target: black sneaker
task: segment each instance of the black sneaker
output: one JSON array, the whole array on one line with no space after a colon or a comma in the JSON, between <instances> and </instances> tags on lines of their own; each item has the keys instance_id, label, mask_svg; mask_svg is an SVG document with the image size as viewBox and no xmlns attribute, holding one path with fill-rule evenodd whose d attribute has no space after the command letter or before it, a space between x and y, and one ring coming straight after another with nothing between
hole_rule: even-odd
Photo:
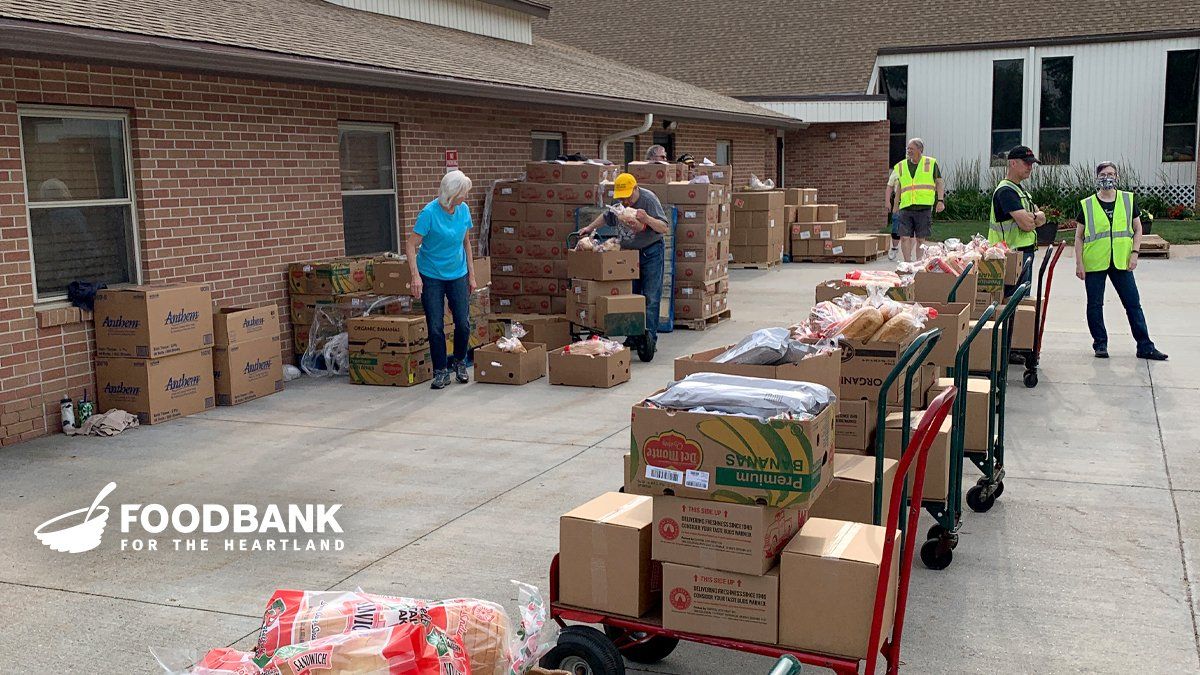
<instances>
[{"instance_id":1,"label":"black sneaker","mask_svg":"<svg viewBox=\"0 0 1200 675\"><path fill-rule=\"evenodd\" d=\"M438 390L445 388L450 382L450 370L443 370L441 371L435 371L433 380L431 384L431 389Z\"/></svg>"},{"instance_id":2,"label":"black sneaker","mask_svg":"<svg viewBox=\"0 0 1200 675\"><path fill-rule=\"evenodd\" d=\"M1169 356L1156 349L1149 352L1141 353L1137 353L1137 358L1156 361L1167 361Z\"/></svg>"},{"instance_id":3,"label":"black sneaker","mask_svg":"<svg viewBox=\"0 0 1200 675\"><path fill-rule=\"evenodd\" d=\"M455 378L460 383L469 383L469 375L466 363L461 361L456 363L454 367Z\"/></svg>"},{"instance_id":4,"label":"black sneaker","mask_svg":"<svg viewBox=\"0 0 1200 675\"><path fill-rule=\"evenodd\" d=\"M1102 348L1095 350L1095 358L1104 359L1110 358L1107 349Z\"/></svg>"}]
</instances>

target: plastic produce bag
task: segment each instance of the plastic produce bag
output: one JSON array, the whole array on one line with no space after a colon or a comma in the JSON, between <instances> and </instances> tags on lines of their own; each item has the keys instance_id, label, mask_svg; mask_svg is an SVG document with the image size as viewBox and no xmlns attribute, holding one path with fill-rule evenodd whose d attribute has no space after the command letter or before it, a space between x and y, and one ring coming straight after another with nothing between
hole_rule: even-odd
<instances>
[{"instance_id":1,"label":"plastic produce bag","mask_svg":"<svg viewBox=\"0 0 1200 675\"><path fill-rule=\"evenodd\" d=\"M765 421L777 417L804 420L817 415L837 398L829 388L819 384L709 373L694 373L672 384L665 390L647 399L649 403L663 408L696 412L731 414L755 417Z\"/></svg>"},{"instance_id":2,"label":"plastic produce bag","mask_svg":"<svg viewBox=\"0 0 1200 675\"><path fill-rule=\"evenodd\" d=\"M775 187L775 183L773 179L767 179L766 181L760 180L756 175L752 174L751 175L748 188L753 191L760 191L773 190Z\"/></svg>"},{"instance_id":3,"label":"plastic produce bag","mask_svg":"<svg viewBox=\"0 0 1200 675\"><path fill-rule=\"evenodd\" d=\"M500 338L497 342L497 348L504 352L513 353L525 353L528 351L521 342L520 338L524 337L527 333L520 323L513 321L509 327L508 331L509 335Z\"/></svg>"},{"instance_id":4,"label":"plastic produce bag","mask_svg":"<svg viewBox=\"0 0 1200 675\"><path fill-rule=\"evenodd\" d=\"M358 302L341 302L330 305L317 305L313 315L313 322L309 329L309 344L301 359L300 368L306 374L314 377L345 376L349 371L349 345L345 322L350 318L374 314L411 312L413 306L413 298L409 296L377 296L368 303Z\"/></svg>"},{"instance_id":5,"label":"plastic produce bag","mask_svg":"<svg viewBox=\"0 0 1200 675\"><path fill-rule=\"evenodd\" d=\"M593 357L600 356L605 357L610 356L620 351L624 348L622 344L612 340L598 336L593 336L590 338L565 346L563 354L582 355Z\"/></svg>"},{"instance_id":6,"label":"plastic produce bag","mask_svg":"<svg viewBox=\"0 0 1200 675\"><path fill-rule=\"evenodd\" d=\"M165 672L171 675L259 675L263 670L254 662L252 653L243 652L230 648L219 648L211 650L201 658L197 658L195 651L185 650L172 651L166 650L151 650L152 655Z\"/></svg>"},{"instance_id":7,"label":"plastic produce bag","mask_svg":"<svg viewBox=\"0 0 1200 675\"><path fill-rule=\"evenodd\" d=\"M781 326L756 330L734 346L712 359L713 363L729 363L749 365L779 365L785 363L797 363L806 358L824 351L822 347L792 339L790 330Z\"/></svg>"}]
</instances>

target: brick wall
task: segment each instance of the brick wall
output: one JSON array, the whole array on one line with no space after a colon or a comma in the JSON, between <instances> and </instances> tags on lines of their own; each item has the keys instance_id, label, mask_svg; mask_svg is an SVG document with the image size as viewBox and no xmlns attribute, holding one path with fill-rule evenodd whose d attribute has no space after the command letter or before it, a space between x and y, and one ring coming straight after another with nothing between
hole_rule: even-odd
<instances>
[{"instance_id":1,"label":"brick wall","mask_svg":"<svg viewBox=\"0 0 1200 675\"><path fill-rule=\"evenodd\" d=\"M402 232L410 229L417 211L436 195L447 149L458 149L460 167L475 180L472 211L482 213L484 195L494 179L518 177L530 155L530 131L562 131L567 151L596 156L601 137L637 125L639 117L574 109L524 106L492 101L348 90L174 72L28 60L0 56L0 299L0 443L8 444L58 429L58 402L64 394L93 396L93 335L89 316L74 309L35 308L17 117L17 105L85 106L124 110L129 114L142 275L145 282L209 282L220 306L276 303L287 317L284 269L289 262L340 255L344 252L337 125L339 121L390 124L395 132L399 220ZM731 140L737 181L774 173L774 131L751 126L680 121L677 136L678 151L713 156L717 140ZM284 323L282 338L290 351L291 329ZM610 145L610 157L621 159L620 143ZM639 153L651 143L649 133L639 140Z\"/></svg>"},{"instance_id":2,"label":"brick wall","mask_svg":"<svg viewBox=\"0 0 1200 675\"><path fill-rule=\"evenodd\" d=\"M785 184L789 187L818 188L821 203L838 203L840 217L847 220L849 229L860 231L875 231L888 223L882 208L888 173L888 126L886 121L870 123L813 124L805 129L788 132L785 141ZM836 140L829 139L830 132L836 132Z\"/></svg>"}]
</instances>

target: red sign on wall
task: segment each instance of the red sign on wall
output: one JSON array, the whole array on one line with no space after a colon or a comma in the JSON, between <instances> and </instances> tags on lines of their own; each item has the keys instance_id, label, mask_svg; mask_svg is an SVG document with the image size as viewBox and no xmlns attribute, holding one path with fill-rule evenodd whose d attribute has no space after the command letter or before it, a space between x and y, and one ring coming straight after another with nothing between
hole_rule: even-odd
<instances>
[{"instance_id":1,"label":"red sign on wall","mask_svg":"<svg viewBox=\"0 0 1200 675\"><path fill-rule=\"evenodd\" d=\"M459 165L458 160L458 150L445 150L445 167L447 172L458 169Z\"/></svg>"}]
</instances>

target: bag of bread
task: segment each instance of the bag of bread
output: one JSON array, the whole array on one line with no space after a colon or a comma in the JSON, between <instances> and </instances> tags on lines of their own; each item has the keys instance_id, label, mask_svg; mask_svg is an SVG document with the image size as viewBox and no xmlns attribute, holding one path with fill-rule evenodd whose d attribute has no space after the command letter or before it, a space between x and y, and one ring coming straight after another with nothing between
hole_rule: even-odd
<instances>
[{"instance_id":1,"label":"bag of bread","mask_svg":"<svg viewBox=\"0 0 1200 675\"><path fill-rule=\"evenodd\" d=\"M865 305L852 313L841 330L841 335L847 339L856 340L866 340L876 333L885 322L883 314L877 307Z\"/></svg>"},{"instance_id":2,"label":"bag of bread","mask_svg":"<svg viewBox=\"0 0 1200 675\"><path fill-rule=\"evenodd\" d=\"M436 628L419 624L407 623L388 627L360 630L342 634L334 634L311 641L281 647L274 652L262 670L263 675L472 675L461 643Z\"/></svg>"},{"instance_id":3,"label":"bag of bread","mask_svg":"<svg viewBox=\"0 0 1200 675\"><path fill-rule=\"evenodd\" d=\"M882 325L871 337L871 341L876 342L901 343L915 337L923 331L927 320L931 315L936 317L936 311L919 305L909 305L901 312Z\"/></svg>"},{"instance_id":4,"label":"bag of bread","mask_svg":"<svg viewBox=\"0 0 1200 675\"><path fill-rule=\"evenodd\" d=\"M195 651L183 649L175 650L150 650L153 656L166 673L173 675L260 675L262 671L255 661L252 653L244 652L229 648L210 649L202 658L197 660Z\"/></svg>"},{"instance_id":5,"label":"bag of bread","mask_svg":"<svg viewBox=\"0 0 1200 675\"><path fill-rule=\"evenodd\" d=\"M545 609L535 588L522 585L522 604L541 609L540 621L535 613L527 616L523 605L521 623L515 630L502 606L487 601L471 599L432 601L369 594L360 592L278 590L270 599L263 620L255 650L256 661L262 663L281 647L308 642L329 636L401 625L418 625L444 633L462 647L474 675L518 675L534 664L544 651L542 644L549 644L543 629L546 624Z\"/></svg>"}]
</instances>

